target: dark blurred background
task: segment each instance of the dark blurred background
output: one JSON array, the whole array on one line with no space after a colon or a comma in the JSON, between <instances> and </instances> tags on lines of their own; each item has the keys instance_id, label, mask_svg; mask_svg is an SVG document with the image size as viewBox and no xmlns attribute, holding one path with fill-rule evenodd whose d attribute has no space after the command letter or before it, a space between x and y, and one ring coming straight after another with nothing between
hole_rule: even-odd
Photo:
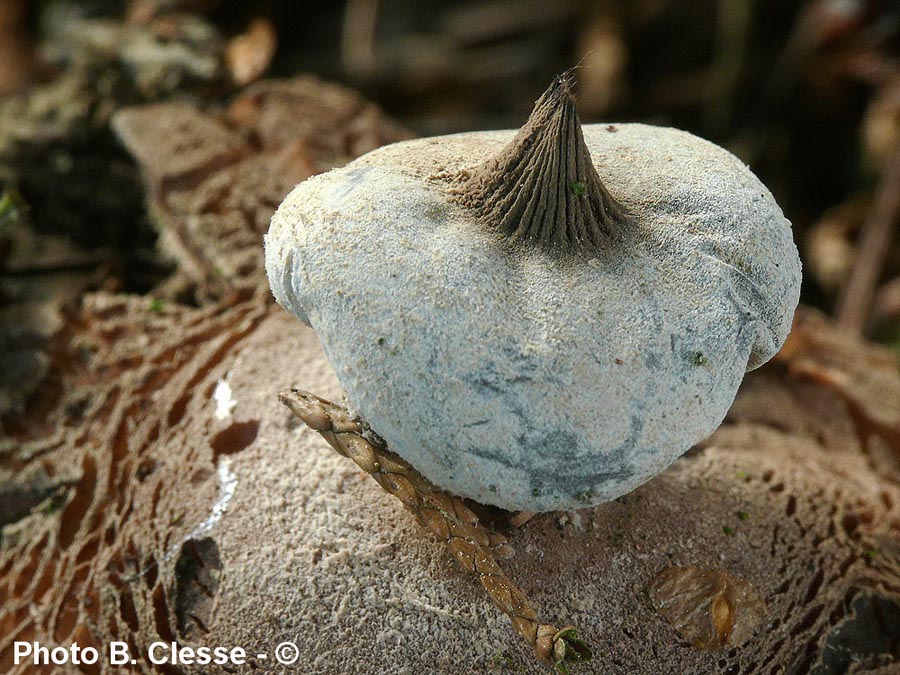
<instances>
[{"instance_id":1,"label":"dark blurred background","mask_svg":"<svg viewBox=\"0 0 900 675\"><path fill-rule=\"evenodd\" d=\"M206 0L58 1L0 0L0 188L5 189L1 216L8 223L26 212L34 230L53 233L77 244L80 256L100 256L121 289L142 292L151 287L161 264L153 258L154 229L143 222L143 197L134 166L107 128L112 110L123 105L185 96L215 106L252 80L311 72L359 90L420 135L518 126L553 75L578 64L579 109L584 121L640 121L683 128L725 146L748 163L773 192L793 224L805 267L804 301L836 316L845 328L900 346L900 2L894 0L361 0L326 2Z\"/></svg>"}]
</instances>

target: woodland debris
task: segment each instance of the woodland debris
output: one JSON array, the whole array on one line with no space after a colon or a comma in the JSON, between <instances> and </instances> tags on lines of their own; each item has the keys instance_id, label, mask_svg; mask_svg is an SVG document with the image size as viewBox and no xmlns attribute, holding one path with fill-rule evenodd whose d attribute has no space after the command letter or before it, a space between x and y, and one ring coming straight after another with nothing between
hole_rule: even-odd
<instances>
[{"instance_id":1,"label":"woodland debris","mask_svg":"<svg viewBox=\"0 0 900 675\"><path fill-rule=\"evenodd\" d=\"M571 664L589 661L592 655L587 645L579 639L572 625L561 629L549 624L541 624L525 596L508 578L496 561L495 557L508 557L511 553L504 535L485 528L461 499L434 486L399 456L389 450L380 438L343 408L307 392L292 390L279 393L279 398L293 413L324 438L338 453L350 459L404 505L418 521L446 544L463 570L477 577L498 609L510 618L514 628L534 650L538 660L554 665L560 673L568 673Z\"/></svg>"},{"instance_id":2,"label":"woodland debris","mask_svg":"<svg viewBox=\"0 0 900 675\"><path fill-rule=\"evenodd\" d=\"M256 80L266 72L273 57L277 46L277 33L273 24L268 20L261 18L255 18L249 24L245 32L233 38L229 42L226 53L227 64L233 80L239 85L245 85Z\"/></svg>"},{"instance_id":3,"label":"woodland debris","mask_svg":"<svg viewBox=\"0 0 900 675\"><path fill-rule=\"evenodd\" d=\"M391 497L360 479L359 471L272 404L272 373L313 386L331 398L341 393L311 330L285 341L292 318L256 299L192 310L172 303L155 312L143 298L89 296L51 343L52 380L43 385L22 418L7 415L0 455L8 473L3 494L39 496L48 484L34 468L43 466L63 478L59 502L29 511L3 527L0 569L8 583L0 618L39 640L78 638L80 645L126 638L139 647L197 631L192 608L205 626L203 644L247 644L266 652L291 635L320 667L376 673L393 663L461 675L505 652L522 673L547 672L508 645L509 624ZM517 553L503 565L537 607L572 620L595 654L582 672L615 672L617 661L638 675L672 671L713 675L731 667L765 669L773 663L795 663L800 673L833 666L850 653L860 662L891 658L897 627L878 620L900 606L900 480L896 476L900 423L887 412L900 395L900 374L888 351L850 341L822 318L801 311L794 347L776 362L748 376L728 420L709 441L632 495L579 513L592 526L577 534L543 517L506 534ZM711 658L678 639L646 600L646 584L670 566L719 569L751 582L770 610L750 639ZM226 513L196 544L183 545L220 497L220 459L237 482ZM230 419L216 419L215 388L226 378L236 402ZM259 593L264 587L268 603L287 609L274 624L259 615ZM876 397L886 402L873 427L855 425ZM210 603L192 590L206 578L222 579ZM321 625L340 638L323 651ZM256 434L223 432L256 421ZM70 577L84 554L89 575ZM187 565L197 549L205 567ZM0 644L0 662L6 670L8 651ZM877 643L860 639L865 634L882 635ZM293 376L284 363L302 364ZM828 377L813 375L828 363Z\"/></svg>"},{"instance_id":4,"label":"woodland debris","mask_svg":"<svg viewBox=\"0 0 900 675\"><path fill-rule=\"evenodd\" d=\"M875 201L862 229L859 247L852 270L837 304L836 315L839 325L855 334L862 334L866 328L875 292L887 254L897 237L897 232L900 228L900 143L887 163L875 196Z\"/></svg>"},{"instance_id":5,"label":"woodland debris","mask_svg":"<svg viewBox=\"0 0 900 675\"><path fill-rule=\"evenodd\" d=\"M178 101L124 109L114 117L113 128L144 171L148 185L149 207L161 236L161 245L197 286L196 295L207 300L222 297L233 288L265 288L261 238L281 198L299 181L384 143L406 138L409 133L355 93L311 76L302 76L289 80L260 82L243 90L223 113L205 112L198 106Z\"/></svg>"},{"instance_id":6,"label":"woodland debris","mask_svg":"<svg viewBox=\"0 0 900 675\"><path fill-rule=\"evenodd\" d=\"M749 639L767 613L766 605L756 589L746 581L722 571L687 566L683 567L669 567L659 573L650 584L649 593L655 608L667 619L683 638L700 650L715 651L730 646L740 645Z\"/></svg>"}]
</instances>

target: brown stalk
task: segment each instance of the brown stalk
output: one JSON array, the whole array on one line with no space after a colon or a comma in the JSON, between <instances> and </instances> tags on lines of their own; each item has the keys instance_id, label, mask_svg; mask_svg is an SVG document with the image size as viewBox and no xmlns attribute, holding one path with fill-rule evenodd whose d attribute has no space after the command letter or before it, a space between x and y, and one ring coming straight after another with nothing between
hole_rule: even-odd
<instances>
[{"instance_id":1,"label":"brown stalk","mask_svg":"<svg viewBox=\"0 0 900 675\"><path fill-rule=\"evenodd\" d=\"M385 445L362 421L353 418L347 409L307 392L293 389L279 393L279 399L298 417L312 429L318 432L337 452L353 461L388 492L398 498L419 522L446 544L463 570L477 577L497 608L510 617L514 628L534 650L538 659L556 667L560 673L569 673L568 664L590 659L591 653L585 643L578 639L572 626L559 629L552 625L540 623L526 596L506 575L496 561L495 557L507 557L512 553L504 536L483 526L461 499L437 488Z\"/></svg>"}]
</instances>

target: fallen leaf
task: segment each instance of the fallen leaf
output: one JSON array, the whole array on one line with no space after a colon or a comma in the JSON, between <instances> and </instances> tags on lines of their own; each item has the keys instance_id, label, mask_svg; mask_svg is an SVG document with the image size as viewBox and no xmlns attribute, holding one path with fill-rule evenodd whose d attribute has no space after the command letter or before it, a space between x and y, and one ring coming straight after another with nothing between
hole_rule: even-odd
<instances>
[{"instance_id":1,"label":"fallen leaf","mask_svg":"<svg viewBox=\"0 0 900 675\"><path fill-rule=\"evenodd\" d=\"M687 566L668 568L659 573L649 586L649 594L654 606L678 632L685 639L698 649L712 651L741 644L747 640L767 613L766 605L758 591L746 581L723 571Z\"/></svg>"}]
</instances>

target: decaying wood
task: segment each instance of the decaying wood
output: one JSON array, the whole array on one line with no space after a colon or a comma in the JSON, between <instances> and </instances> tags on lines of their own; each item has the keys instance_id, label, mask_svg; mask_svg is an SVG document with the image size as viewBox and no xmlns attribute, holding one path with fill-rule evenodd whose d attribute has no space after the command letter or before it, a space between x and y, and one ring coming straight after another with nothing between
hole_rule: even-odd
<instances>
[{"instance_id":1,"label":"decaying wood","mask_svg":"<svg viewBox=\"0 0 900 675\"><path fill-rule=\"evenodd\" d=\"M253 299L200 311L105 295L88 298L52 339L52 372L19 424L8 418L2 454L5 522L0 557L0 619L7 637L0 645L0 667L8 670L11 639L71 640L98 645L121 638L144 650L152 641L174 639L186 645L241 644L266 652L283 640L295 639L317 668L377 672L394 665L462 674L508 662L524 673L542 673L509 646L508 629L452 562L444 558L389 496L360 483L350 464L315 441L318 435L291 426L272 402L272 385L289 379L309 382L330 398L341 394L313 337L282 312ZM514 533L515 556L503 564L535 603L574 622L596 656L578 672L717 673L732 666L763 673L781 663L799 673L839 663L843 653L873 667L895 657L900 640L891 618L900 608L900 376L889 352L848 340L821 318L803 311L783 358L749 377L726 423L707 443L647 485L619 500L562 520L551 514L540 514ZM746 641L711 658L696 651L647 603L647 587L660 571L677 564L720 570L751 582L769 606L769 614ZM235 404L221 412L214 393L226 381ZM880 637L875 642L854 642L860 631Z\"/></svg>"},{"instance_id":2,"label":"decaying wood","mask_svg":"<svg viewBox=\"0 0 900 675\"><path fill-rule=\"evenodd\" d=\"M383 115L379 108L346 89L308 75L289 80L260 82L243 90L223 113L207 113L188 103L165 103L124 109L113 118L113 128L143 169L148 185L148 207L161 231L161 245L179 264L179 269L197 285L197 295L204 300L216 300L234 288L267 288L260 242L276 206L296 184L314 174L342 164L385 143L409 138L410 133Z\"/></svg>"},{"instance_id":3,"label":"decaying wood","mask_svg":"<svg viewBox=\"0 0 900 675\"><path fill-rule=\"evenodd\" d=\"M276 202L299 176L326 168L398 133L362 100L344 95L308 80L255 84L219 114L188 106L139 110L117 127L143 170L151 211L191 285L221 275L201 307L110 293L92 294L61 308L42 344L47 368L20 410L3 413L0 459L0 672L31 673L31 666L12 667L13 640L99 646L125 639L139 653L155 640L196 646L239 645L270 655L281 641L296 641L311 672L349 672L546 672L525 650L510 649L508 623L390 496L359 480L360 472L272 401L273 392L299 382L336 401L340 388L313 335L271 304L259 262L261 234ZM517 553L503 565L527 597L551 615L568 617L595 651L579 673L616 673L889 673L900 659L900 382L896 355L841 333L825 317L801 308L791 338L776 361L748 376L724 424L712 437L651 482L619 500L573 514L539 514L509 535ZM749 637L712 655L698 651L651 605L648 589L663 569L689 566L729 574L755 587L770 610ZM169 111L189 127L179 139L197 152L175 153L154 130ZM237 139L202 129L240 130ZM335 100L356 101L337 116ZM155 672L144 660L133 670ZM195 665L171 672L201 672Z\"/></svg>"}]
</instances>

